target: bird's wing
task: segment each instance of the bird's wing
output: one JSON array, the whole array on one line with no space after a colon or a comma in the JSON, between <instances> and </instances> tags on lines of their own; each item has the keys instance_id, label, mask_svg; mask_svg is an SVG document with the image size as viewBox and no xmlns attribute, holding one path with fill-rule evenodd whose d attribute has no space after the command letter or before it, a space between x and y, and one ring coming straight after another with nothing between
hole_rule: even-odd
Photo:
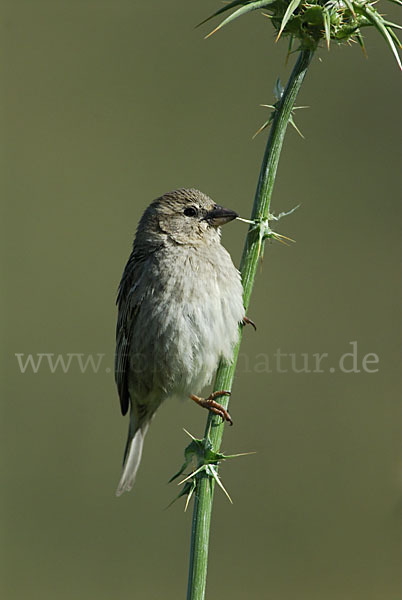
<instances>
[{"instance_id":1,"label":"bird's wing","mask_svg":"<svg viewBox=\"0 0 402 600\"><path fill-rule=\"evenodd\" d=\"M139 293L139 287L138 283L142 273L142 261L136 261L135 253L132 253L125 268L120 284L117 297L118 313L116 332L115 376L115 379L120 399L121 411L124 416L127 413L130 402L130 398L128 388L128 376L130 368L129 357L134 325L142 299Z\"/></svg>"}]
</instances>

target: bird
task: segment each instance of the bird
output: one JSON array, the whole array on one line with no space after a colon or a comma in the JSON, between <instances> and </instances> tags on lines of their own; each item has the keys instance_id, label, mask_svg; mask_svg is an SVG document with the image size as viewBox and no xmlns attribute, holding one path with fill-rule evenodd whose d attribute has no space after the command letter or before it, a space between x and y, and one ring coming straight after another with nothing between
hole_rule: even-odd
<instances>
[{"instance_id":1,"label":"bird","mask_svg":"<svg viewBox=\"0 0 402 600\"><path fill-rule=\"evenodd\" d=\"M198 395L211 381L221 359L230 362L239 336L239 325L251 322L245 316L241 275L221 242L221 226L237 218L237 212L218 205L207 195L196 189L182 188L163 194L148 206L140 219L129 258L122 275L116 301L118 312L116 332L115 376L122 414L129 412L129 427L121 477L116 492L117 497L132 489L140 463L144 439L156 411L163 401L170 397L189 398L232 424L231 416L224 407L216 402L216 398L231 393L225 390L217 391L205 399Z\"/></svg>"}]
</instances>

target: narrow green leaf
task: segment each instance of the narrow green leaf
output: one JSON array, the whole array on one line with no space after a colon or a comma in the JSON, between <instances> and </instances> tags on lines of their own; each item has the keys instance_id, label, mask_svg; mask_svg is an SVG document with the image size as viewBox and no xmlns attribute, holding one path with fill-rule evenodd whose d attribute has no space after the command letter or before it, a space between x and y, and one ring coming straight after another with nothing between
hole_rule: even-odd
<instances>
[{"instance_id":1,"label":"narrow green leaf","mask_svg":"<svg viewBox=\"0 0 402 600\"><path fill-rule=\"evenodd\" d=\"M391 28L388 28L388 31L390 35L393 39L395 43L398 47L400 49L402 49L402 45L399 39L395 33Z\"/></svg>"},{"instance_id":2,"label":"narrow green leaf","mask_svg":"<svg viewBox=\"0 0 402 600\"><path fill-rule=\"evenodd\" d=\"M289 4L287 9L282 20L280 30L277 36L276 40L277 42L286 26L286 25L294 12L298 7L301 3L301 0L291 0L290 4Z\"/></svg>"},{"instance_id":3,"label":"narrow green leaf","mask_svg":"<svg viewBox=\"0 0 402 600\"><path fill-rule=\"evenodd\" d=\"M349 9L353 16L356 16L356 13L351 0L343 0L345 5L346 5L348 9Z\"/></svg>"},{"instance_id":4,"label":"narrow green leaf","mask_svg":"<svg viewBox=\"0 0 402 600\"><path fill-rule=\"evenodd\" d=\"M235 11L229 16L225 19L212 31L204 38L206 39L211 36L223 27L231 22L237 18L249 12L259 9L263 8L277 1L278 0L255 0L257 1L250 2Z\"/></svg>"},{"instance_id":5,"label":"narrow green leaf","mask_svg":"<svg viewBox=\"0 0 402 600\"><path fill-rule=\"evenodd\" d=\"M362 34L361 34L359 30L355 35L356 38L358 43L360 46L365 56L367 57L367 53L366 51L364 42Z\"/></svg>"},{"instance_id":6,"label":"narrow green leaf","mask_svg":"<svg viewBox=\"0 0 402 600\"><path fill-rule=\"evenodd\" d=\"M397 24L387 21L384 20L384 23L387 27L392 28L396 28L400 30L402 30L402 26L398 24Z\"/></svg>"},{"instance_id":7,"label":"narrow green leaf","mask_svg":"<svg viewBox=\"0 0 402 600\"><path fill-rule=\"evenodd\" d=\"M299 208L300 208L301 204L298 204L291 209L287 211L283 211L277 215L276 215L269 213L268 220L269 221L278 221L284 217L288 216L292 214ZM294 107L294 111L297 108L310 108L308 107Z\"/></svg>"},{"instance_id":8,"label":"narrow green leaf","mask_svg":"<svg viewBox=\"0 0 402 600\"><path fill-rule=\"evenodd\" d=\"M289 42L288 47L285 64L287 64L290 56L292 52L293 43L294 39L294 36L291 34L289 37Z\"/></svg>"},{"instance_id":9,"label":"narrow green leaf","mask_svg":"<svg viewBox=\"0 0 402 600\"><path fill-rule=\"evenodd\" d=\"M330 48L330 26L331 24L329 11L324 6L323 11L323 16L325 35L328 51Z\"/></svg>"},{"instance_id":10,"label":"narrow green leaf","mask_svg":"<svg viewBox=\"0 0 402 600\"><path fill-rule=\"evenodd\" d=\"M215 17L239 5L243 5L252 2L252 0L232 0L234 1L228 3L224 6L208 17L198 24L196 25L196 29L197 28L206 23Z\"/></svg>"},{"instance_id":11,"label":"narrow green leaf","mask_svg":"<svg viewBox=\"0 0 402 600\"><path fill-rule=\"evenodd\" d=\"M402 6L402 1L400 0L388 0L391 1L391 2L396 4Z\"/></svg>"},{"instance_id":12,"label":"narrow green leaf","mask_svg":"<svg viewBox=\"0 0 402 600\"><path fill-rule=\"evenodd\" d=\"M373 9L366 5L360 5L356 7L358 12L364 15L372 24L384 38L389 46L394 56L401 71L402 71L402 66L398 51L394 41L393 37L390 32L394 35L392 31L387 28L384 23L384 19Z\"/></svg>"}]
</instances>

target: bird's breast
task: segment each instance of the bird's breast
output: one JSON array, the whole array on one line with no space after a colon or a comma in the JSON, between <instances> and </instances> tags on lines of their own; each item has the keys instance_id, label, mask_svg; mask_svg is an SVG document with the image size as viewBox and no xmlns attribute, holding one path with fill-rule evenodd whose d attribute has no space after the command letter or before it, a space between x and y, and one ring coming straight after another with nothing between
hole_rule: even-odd
<instances>
[{"instance_id":1,"label":"bird's breast","mask_svg":"<svg viewBox=\"0 0 402 600\"><path fill-rule=\"evenodd\" d=\"M240 276L226 251L220 244L213 249L178 248L174 251L163 254L150 267L150 275L137 322L147 323L146 328L133 339L138 351L145 355L155 377L168 394L182 395L199 392L212 378L220 358L231 360L234 346L238 338L238 326L244 315Z\"/></svg>"}]
</instances>

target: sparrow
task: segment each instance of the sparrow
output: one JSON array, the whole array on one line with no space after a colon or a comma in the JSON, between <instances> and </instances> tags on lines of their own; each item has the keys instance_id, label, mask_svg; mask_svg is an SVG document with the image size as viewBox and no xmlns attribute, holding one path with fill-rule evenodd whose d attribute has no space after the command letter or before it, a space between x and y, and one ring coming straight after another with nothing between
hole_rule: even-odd
<instances>
[{"instance_id":1,"label":"sparrow","mask_svg":"<svg viewBox=\"0 0 402 600\"><path fill-rule=\"evenodd\" d=\"M216 204L210 197L196 189L177 189L156 199L148 206L139 222L132 249L119 286L117 299L118 313L116 336L115 377L123 416L129 411L129 432L124 454L122 474L116 492L117 497L132 488L141 459L144 439L156 411L163 401L171 397L189 397L196 403L218 415L225 421L232 423L229 413L216 401L218 397L230 393L224 390L216 392L205 398L199 396L202 389L210 383L221 359L230 362L239 336L239 324L249 322L245 316L241 278L228 253L221 243L221 226L237 218L237 213Z\"/></svg>"}]
</instances>

